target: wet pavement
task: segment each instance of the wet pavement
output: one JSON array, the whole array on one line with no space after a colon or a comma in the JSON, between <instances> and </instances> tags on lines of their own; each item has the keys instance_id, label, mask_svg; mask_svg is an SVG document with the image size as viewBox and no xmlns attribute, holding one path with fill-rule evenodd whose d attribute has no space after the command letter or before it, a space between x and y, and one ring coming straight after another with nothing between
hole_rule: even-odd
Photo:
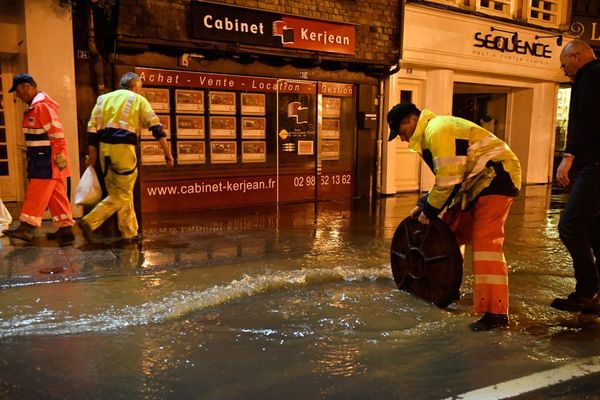
<instances>
[{"instance_id":1,"label":"wet pavement","mask_svg":"<svg viewBox=\"0 0 600 400\"><path fill-rule=\"evenodd\" d=\"M596 317L560 312L547 307L553 297L567 295L574 286L570 260L555 231L565 194L552 194L549 186L527 186L514 205L507 223L506 256L510 266L511 326L509 330L474 334L467 327L476 317L471 310L472 280L469 257L465 261L461 300L444 311L396 289L390 270L389 247L395 228L415 205L417 194L398 195L370 202L361 200L263 206L143 216L142 243L122 244L109 228L98 235L96 244L86 244L80 236L73 245L60 247L42 236L53 228L45 223L34 246L0 239L0 396L8 398L187 398L229 399L246 398L396 398L427 399L460 398L472 391L589 360L593 366L600 351L600 324ZM595 399L598 372L510 398ZM490 389L488 398L509 398Z\"/></svg>"}]
</instances>

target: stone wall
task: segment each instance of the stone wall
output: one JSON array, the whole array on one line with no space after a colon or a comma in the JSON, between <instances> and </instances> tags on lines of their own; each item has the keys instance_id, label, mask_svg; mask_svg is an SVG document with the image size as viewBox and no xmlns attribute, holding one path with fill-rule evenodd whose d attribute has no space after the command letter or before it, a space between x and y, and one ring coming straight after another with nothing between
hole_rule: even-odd
<instances>
[{"instance_id":1,"label":"stone wall","mask_svg":"<svg viewBox=\"0 0 600 400\"><path fill-rule=\"evenodd\" d=\"M281 0L217 0L215 2L258 9L309 18L315 18L339 22L356 24L356 61L392 65L397 61L400 45L399 33L400 21L400 5L402 0L297 0L293 1ZM190 40L190 0L120 0L118 34L123 39L132 38L154 40L168 40L186 42Z\"/></svg>"}]
</instances>

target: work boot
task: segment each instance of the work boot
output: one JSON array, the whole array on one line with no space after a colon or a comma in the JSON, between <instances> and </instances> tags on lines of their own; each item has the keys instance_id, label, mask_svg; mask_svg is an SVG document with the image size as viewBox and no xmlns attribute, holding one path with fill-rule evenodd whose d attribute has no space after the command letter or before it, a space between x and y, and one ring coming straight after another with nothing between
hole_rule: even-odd
<instances>
[{"instance_id":1,"label":"work boot","mask_svg":"<svg viewBox=\"0 0 600 400\"><path fill-rule=\"evenodd\" d=\"M52 240L56 240L60 243L67 243L71 242L75 240L75 236L71 226L62 227L58 228L58 230L54 232L50 232L46 234L47 239Z\"/></svg>"},{"instance_id":2,"label":"work boot","mask_svg":"<svg viewBox=\"0 0 600 400\"><path fill-rule=\"evenodd\" d=\"M82 219L77 222L77 226L78 226L84 238L87 243L94 243L94 241L92 235L92 230L88 223Z\"/></svg>"},{"instance_id":3,"label":"work boot","mask_svg":"<svg viewBox=\"0 0 600 400\"><path fill-rule=\"evenodd\" d=\"M486 312L481 319L469 325L472 330L476 332L481 331L487 331L498 328L503 328L508 327L509 323L509 319L507 314L500 314L488 313Z\"/></svg>"},{"instance_id":4,"label":"work boot","mask_svg":"<svg viewBox=\"0 0 600 400\"><path fill-rule=\"evenodd\" d=\"M599 308L600 297L598 293L591 295L584 295L574 292L569 294L567 298L556 298L552 301L551 306L556 309L563 311L580 312L586 312L595 310Z\"/></svg>"},{"instance_id":5,"label":"work boot","mask_svg":"<svg viewBox=\"0 0 600 400\"><path fill-rule=\"evenodd\" d=\"M25 222L21 221L18 227L12 230L4 230L2 233L11 238L20 239L27 242L31 242L34 238L34 235L36 227Z\"/></svg>"}]
</instances>

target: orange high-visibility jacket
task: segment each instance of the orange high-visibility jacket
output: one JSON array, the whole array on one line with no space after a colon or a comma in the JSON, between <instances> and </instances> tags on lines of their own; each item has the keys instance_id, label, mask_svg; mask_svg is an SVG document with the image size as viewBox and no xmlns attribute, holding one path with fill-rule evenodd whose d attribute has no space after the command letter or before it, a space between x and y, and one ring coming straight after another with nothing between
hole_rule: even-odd
<instances>
[{"instance_id":1,"label":"orange high-visibility jacket","mask_svg":"<svg viewBox=\"0 0 600 400\"><path fill-rule=\"evenodd\" d=\"M58 116L59 105L45 93L39 91L24 114L22 129L25 136L27 151L27 170L29 179L51 179L64 178L70 176L70 170L67 152L67 144L63 128ZM58 167L63 163L63 169Z\"/></svg>"}]
</instances>

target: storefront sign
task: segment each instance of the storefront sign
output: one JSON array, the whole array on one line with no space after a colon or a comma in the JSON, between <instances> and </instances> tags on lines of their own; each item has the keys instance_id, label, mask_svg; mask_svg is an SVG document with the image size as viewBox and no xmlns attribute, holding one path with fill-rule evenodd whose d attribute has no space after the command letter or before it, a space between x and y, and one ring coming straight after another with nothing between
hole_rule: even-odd
<instances>
[{"instance_id":1,"label":"storefront sign","mask_svg":"<svg viewBox=\"0 0 600 400\"><path fill-rule=\"evenodd\" d=\"M355 54L355 25L334 22L303 18L260 10L201 1L193 1L191 4L192 38L215 41L215 40L263 46L288 48L338 53L351 55Z\"/></svg>"},{"instance_id":2,"label":"storefront sign","mask_svg":"<svg viewBox=\"0 0 600 400\"><path fill-rule=\"evenodd\" d=\"M277 191L281 201L315 200L315 188L324 198L345 197L351 196L352 182L352 172L325 173L320 175L308 174L300 174L280 175L279 178L275 175L251 177L236 177L205 179L190 179L177 181L141 182L142 207L144 212L153 212L165 210L180 210L199 209L215 207L270 203L277 202Z\"/></svg>"},{"instance_id":3,"label":"storefront sign","mask_svg":"<svg viewBox=\"0 0 600 400\"><path fill-rule=\"evenodd\" d=\"M600 45L600 18L580 17L573 17L571 27L571 33L578 36L592 46L596 46L596 47Z\"/></svg>"},{"instance_id":4,"label":"storefront sign","mask_svg":"<svg viewBox=\"0 0 600 400\"><path fill-rule=\"evenodd\" d=\"M204 88L218 90L239 90L257 92L272 92L306 94L313 94L316 90L316 84L313 82L295 81L282 79L244 76L212 74L196 72L158 69L136 67L135 71L141 78L144 85L148 86L171 87Z\"/></svg>"},{"instance_id":5,"label":"storefront sign","mask_svg":"<svg viewBox=\"0 0 600 400\"><path fill-rule=\"evenodd\" d=\"M323 82L319 82L318 87L318 93L326 96L353 97L353 91L354 85L350 84L346 84Z\"/></svg>"},{"instance_id":6,"label":"storefront sign","mask_svg":"<svg viewBox=\"0 0 600 400\"><path fill-rule=\"evenodd\" d=\"M475 32L475 42L474 47L486 48L491 50L495 50L501 52L514 53L524 55L530 55L536 57L551 58L552 52L549 45L544 43L527 41L519 39L517 35L508 35L510 36L496 35L491 33Z\"/></svg>"}]
</instances>

